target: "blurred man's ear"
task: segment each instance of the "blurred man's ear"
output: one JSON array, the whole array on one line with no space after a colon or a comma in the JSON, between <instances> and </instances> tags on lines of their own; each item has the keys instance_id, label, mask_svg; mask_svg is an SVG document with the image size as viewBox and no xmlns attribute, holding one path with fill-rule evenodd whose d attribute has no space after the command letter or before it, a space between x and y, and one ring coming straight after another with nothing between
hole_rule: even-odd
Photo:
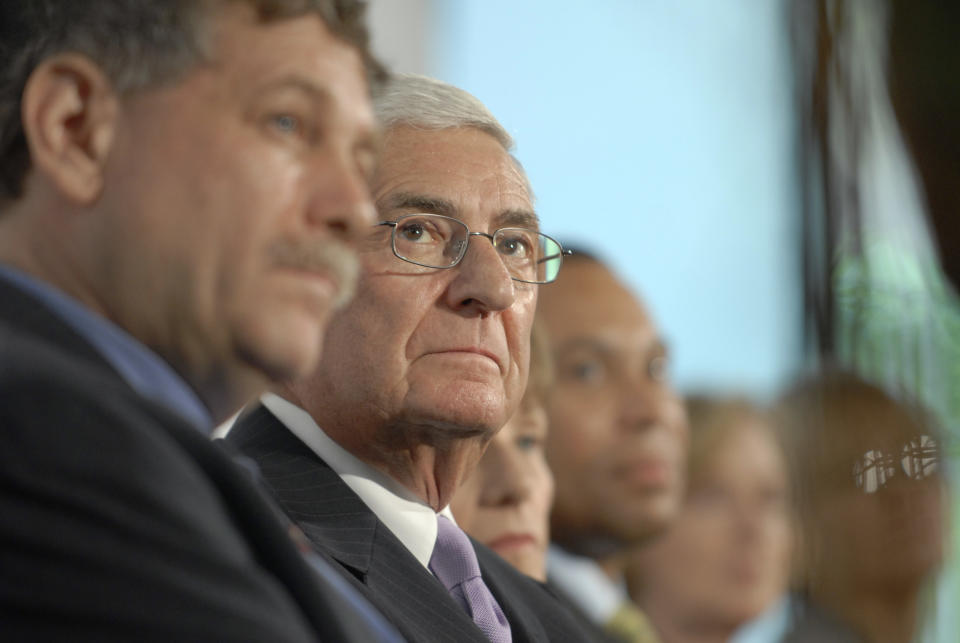
<instances>
[{"instance_id":1,"label":"blurred man's ear","mask_svg":"<svg viewBox=\"0 0 960 643\"><path fill-rule=\"evenodd\" d=\"M101 69L86 57L75 54L64 54L48 58L34 70L27 82L22 99L22 119L31 159L31 171L41 174L67 199L81 205L88 205L97 199L103 187L103 171L115 131L119 102L110 82Z\"/></svg>"}]
</instances>

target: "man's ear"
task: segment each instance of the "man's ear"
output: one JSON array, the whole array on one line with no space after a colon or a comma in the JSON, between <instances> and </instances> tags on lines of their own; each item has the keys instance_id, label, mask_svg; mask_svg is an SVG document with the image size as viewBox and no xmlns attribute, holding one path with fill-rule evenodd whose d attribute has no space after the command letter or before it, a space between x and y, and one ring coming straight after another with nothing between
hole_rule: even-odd
<instances>
[{"instance_id":1,"label":"man's ear","mask_svg":"<svg viewBox=\"0 0 960 643\"><path fill-rule=\"evenodd\" d=\"M31 158L32 170L45 176L68 200L87 206L99 197L104 183L103 170L111 147L119 109L119 100L109 80L101 69L86 57L76 54L62 54L47 59L34 70L27 82L22 99L22 120Z\"/></svg>"}]
</instances>

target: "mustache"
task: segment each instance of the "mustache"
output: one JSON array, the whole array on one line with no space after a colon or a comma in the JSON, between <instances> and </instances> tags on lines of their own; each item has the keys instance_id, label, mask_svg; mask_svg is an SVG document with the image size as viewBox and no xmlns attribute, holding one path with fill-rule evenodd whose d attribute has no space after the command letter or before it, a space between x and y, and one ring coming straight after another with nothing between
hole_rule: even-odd
<instances>
[{"instance_id":1,"label":"mustache","mask_svg":"<svg viewBox=\"0 0 960 643\"><path fill-rule=\"evenodd\" d=\"M283 240L272 245L268 252L272 264L280 267L315 272L325 272L331 274L338 284L334 308L339 309L352 299L355 292L360 269L355 250L340 242L332 240L306 242L302 241Z\"/></svg>"}]
</instances>

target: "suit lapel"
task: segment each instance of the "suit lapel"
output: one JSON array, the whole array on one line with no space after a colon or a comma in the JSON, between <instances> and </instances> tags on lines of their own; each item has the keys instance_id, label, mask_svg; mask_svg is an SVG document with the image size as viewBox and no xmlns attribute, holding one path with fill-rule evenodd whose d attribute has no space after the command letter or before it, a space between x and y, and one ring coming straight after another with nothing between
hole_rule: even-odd
<instances>
[{"instance_id":1,"label":"suit lapel","mask_svg":"<svg viewBox=\"0 0 960 643\"><path fill-rule=\"evenodd\" d=\"M368 598L412 641L446 640L487 642L485 638L469 617L428 570L424 568L396 537L326 463L308 448L265 408L259 405L239 420L228 436L245 454L256 460L263 478L289 516L296 521L318 549L334 558L347 572L361 583Z\"/></svg>"},{"instance_id":2,"label":"suit lapel","mask_svg":"<svg viewBox=\"0 0 960 643\"><path fill-rule=\"evenodd\" d=\"M366 574L372 557L372 543L377 524L377 518L339 477L262 405L258 405L243 415L229 433L227 439L256 461L262 479L289 517L298 524L313 542L322 544L322 550L352 570L359 578Z\"/></svg>"}]
</instances>

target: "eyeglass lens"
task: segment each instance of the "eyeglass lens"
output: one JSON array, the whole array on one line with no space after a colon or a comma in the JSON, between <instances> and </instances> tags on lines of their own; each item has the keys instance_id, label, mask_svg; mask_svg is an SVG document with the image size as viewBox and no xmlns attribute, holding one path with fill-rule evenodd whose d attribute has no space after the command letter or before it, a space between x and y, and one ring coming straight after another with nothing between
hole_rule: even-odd
<instances>
[{"instance_id":1,"label":"eyeglass lens","mask_svg":"<svg viewBox=\"0 0 960 643\"><path fill-rule=\"evenodd\" d=\"M939 450L934 438L927 435L921 435L904 444L899 457L899 467L908 478L919 480L932 476L939 471ZM889 454L879 450L868 450L853 465L854 481L857 487L867 493L874 493L886 485L896 473L897 457L893 454Z\"/></svg>"}]
</instances>

